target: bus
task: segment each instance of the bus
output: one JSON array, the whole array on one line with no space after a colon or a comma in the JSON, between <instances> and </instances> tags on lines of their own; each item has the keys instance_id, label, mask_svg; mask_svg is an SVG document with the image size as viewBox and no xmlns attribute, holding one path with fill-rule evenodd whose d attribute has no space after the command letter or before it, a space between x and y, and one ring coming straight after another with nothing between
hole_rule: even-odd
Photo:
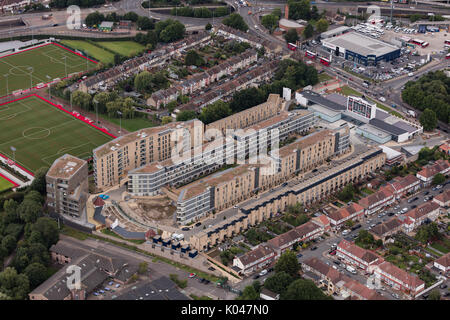
<instances>
[{"instance_id":1,"label":"bus","mask_svg":"<svg viewBox=\"0 0 450 320\"><path fill-rule=\"evenodd\" d=\"M315 59L317 55L316 53L312 52L307 50L305 53L305 57L307 57L311 59Z\"/></svg>"},{"instance_id":2,"label":"bus","mask_svg":"<svg viewBox=\"0 0 450 320\"><path fill-rule=\"evenodd\" d=\"M430 43L417 39L413 39L409 41L412 43L420 46L423 48L427 47L429 44Z\"/></svg>"},{"instance_id":3,"label":"bus","mask_svg":"<svg viewBox=\"0 0 450 320\"><path fill-rule=\"evenodd\" d=\"M326 66L329 66L330 64L330 60L324 57L320 57L320 63Z\"/></svg>"},{"instance_id":4,"label":"bus","mask_svg":"<svg viewBox=\"0 0 450 320\"><path fill-rule=\"evenodd\" d=\"M297 45L296 45L292 43L288 43L287 47L289 47L287 48L293 51L296 51L297 49Z\"/></svg>"},{"instance_id":5,"label":"bus","mask_svg":"<svg viewBox=\"0 0 450 320\"><path fill-rule=\"evenodd\" d=\"M446 59L450 59L450 54L449 52L446 56Z\"/></svg>"},{"instance_id":6,"label":"bus","mask_svg":"<svg viewBox=\"0 0 450 320\"><path fill-rule=\"evenodd\" d=\"M446 45L450 45L450 40L445 40L444 43Z\"/></svg>"}]
</instances>

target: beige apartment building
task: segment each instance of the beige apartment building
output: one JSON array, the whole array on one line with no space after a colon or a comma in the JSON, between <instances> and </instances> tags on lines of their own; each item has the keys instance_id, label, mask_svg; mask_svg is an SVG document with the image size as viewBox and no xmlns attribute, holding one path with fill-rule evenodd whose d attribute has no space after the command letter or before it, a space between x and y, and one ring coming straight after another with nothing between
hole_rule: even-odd
<instances>
[{"instance_id":1,"label":"beige apartment building","mask_svg":"<svg viewBox=\"0 0 450 320\"><path fill-rule=\"evenodd\" d=\"M357 155L352 156L351 159L346 159L332 163L329 167L320 169L316 172L311 172L296 180L291 181L286 185L279 186L244 202L237 208L231 208L226 211L227 220L198 232L190 237L189 241L194 248L200 251L205 250L221 242L230 237L232 237L252 226L256 225L263 221L271 218L276 214L285 210L290 205L300 202L307 206L328 196L341 190L346 184L363 179L372 173L380 169L385 164L386 154L379 148L372 148Z\"/></svg>"},{"instance_id":2,"label":"beige apartment building","mask_svg":"<svg viewBox=\"0 0 450 320\"><path fill-rule=\"evenodd\" d=\"M122 183L128 172L133 169L144 166L151 163L165 160L170 158L172 150L176 143L182 141L183 147L188 146L194 147L196 143L201 143L203 139L204 124L200 121L195 119L185 122L177 122L171 123L158 127L147 128L133 132L113 140L93 150L93 159L94 175L97 188L101 190Z\"/></svg>"},{"instance_id":3,"label":"beige apartment building","mask_svg":"<svg viewBox=\"0 0 450 320\"><path fill-rule=\"evenodd\" d=\"M70 155L65 154L53 163L46 175L47 204L50 212L72 217L79 218L82 214L85 207L89 191L88 188L88 165L86 161Z\"/></svg>"},{"instance_id":4,"label":"beige apartment building","mask_svg":"<svg viewBox=\"0 0 450 320\"><path fill-rule=\"evenodd\" d=\"M285 101L277 94L270 94L266 102L256 106L232 115L209 124L206 126L206 130L213 128L219 130L224 134L226 134L226 129L231 129L235 130L245 128L277 115L280 111L284 109Z\"/></svg>"}]
</instances>

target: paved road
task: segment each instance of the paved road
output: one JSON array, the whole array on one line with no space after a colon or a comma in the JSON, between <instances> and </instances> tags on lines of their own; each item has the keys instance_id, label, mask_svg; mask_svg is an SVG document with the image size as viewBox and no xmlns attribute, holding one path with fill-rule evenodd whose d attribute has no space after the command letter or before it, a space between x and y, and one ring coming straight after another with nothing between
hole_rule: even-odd
<instances>
[{"instance_id":1,"label":"paved road","mask_svg":"<svg viewBox=\"0 0 450 320\"><path fill-rule=\"evenodd\" d=\"M180 280L188 279L188 286L185 290L188 294L192 292L197 295L206 295L228 300L234 299L236 295L230 292L218 287L211 283L206 285L200 282L195 278L189 278L189 273L183 270L166 263L158 261L154 262L152 257L148 256L105 242L95 239L78 240L64 235L60 235L60 240L67 243L72 246L84 248L92 252L99 250L110 252L123 257L126 259L139 262L144 261L148 262L150 270L150 279L156 279L164 275L168 277L172 274L177 274Z\"/></svg>"}]
</instances>

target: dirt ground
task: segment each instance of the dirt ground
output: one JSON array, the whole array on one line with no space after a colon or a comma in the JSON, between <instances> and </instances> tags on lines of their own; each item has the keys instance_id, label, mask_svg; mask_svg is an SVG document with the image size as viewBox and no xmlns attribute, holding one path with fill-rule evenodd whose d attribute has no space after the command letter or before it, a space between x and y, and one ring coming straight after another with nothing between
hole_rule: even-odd
<instances>
[{"instance_id":1,"label":"dirt ground","mask_svg":"<svg viewBox=\"0 0 450 320\"><path fill-rule=\"evenodd\" d=\"M172 205L172 201L167 197L159 197L155 199L133 199L126 202L127 205L134 214L134 215L139 216L139 220L151 223L156 223L169 226L176 226L173 216L176 211L176 207Z\"/></svg>"}]
</instances>

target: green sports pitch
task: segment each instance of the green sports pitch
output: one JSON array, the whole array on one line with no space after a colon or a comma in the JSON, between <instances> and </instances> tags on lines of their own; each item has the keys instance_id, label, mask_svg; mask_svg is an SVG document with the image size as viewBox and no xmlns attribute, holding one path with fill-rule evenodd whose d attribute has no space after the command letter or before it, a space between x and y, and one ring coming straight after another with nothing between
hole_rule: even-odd
<instances>
[{"instance_id":1,"label":"green sports pitch","mask_svg":"<svg viewBox=\"0 0 450 320\"><path fill-rule=\"evenodd\" d=\"M15 159L18 164L33 172L42 167L50 167L54 160L66 153L85 159L91 158L93 148L112 140L111 136L63 111L36 95L29 96L0 106L0 153L12 159L14 157L11 147L15 148Z\"/></svg>"},{"instance_id":2,"label":"green sports pitch","mask_svg":"<svg viewBox=\"0 0 450 320\"><path fill-rule=\"evenodd\" d=\"M11 188L15 186L10 182L1 176L0 177L0 192L2 192L2 191L10 189Z\"/></svg>"},{"instance_id":3,"label":"green sports pitch","mask_svg":"<svg viewBox=\"0 0 450 320\"><path fill-rule=\"evenodd\" d=\"M96 63L92 60L88 59L58 45L53 43L37 47L11 55L0 57L0 96L4 96L14 91L21 89L27 89L42 83L47 83L57 78L61 79L73 73L85 72L95 67Z\"/></svg>"}]
</instances>

